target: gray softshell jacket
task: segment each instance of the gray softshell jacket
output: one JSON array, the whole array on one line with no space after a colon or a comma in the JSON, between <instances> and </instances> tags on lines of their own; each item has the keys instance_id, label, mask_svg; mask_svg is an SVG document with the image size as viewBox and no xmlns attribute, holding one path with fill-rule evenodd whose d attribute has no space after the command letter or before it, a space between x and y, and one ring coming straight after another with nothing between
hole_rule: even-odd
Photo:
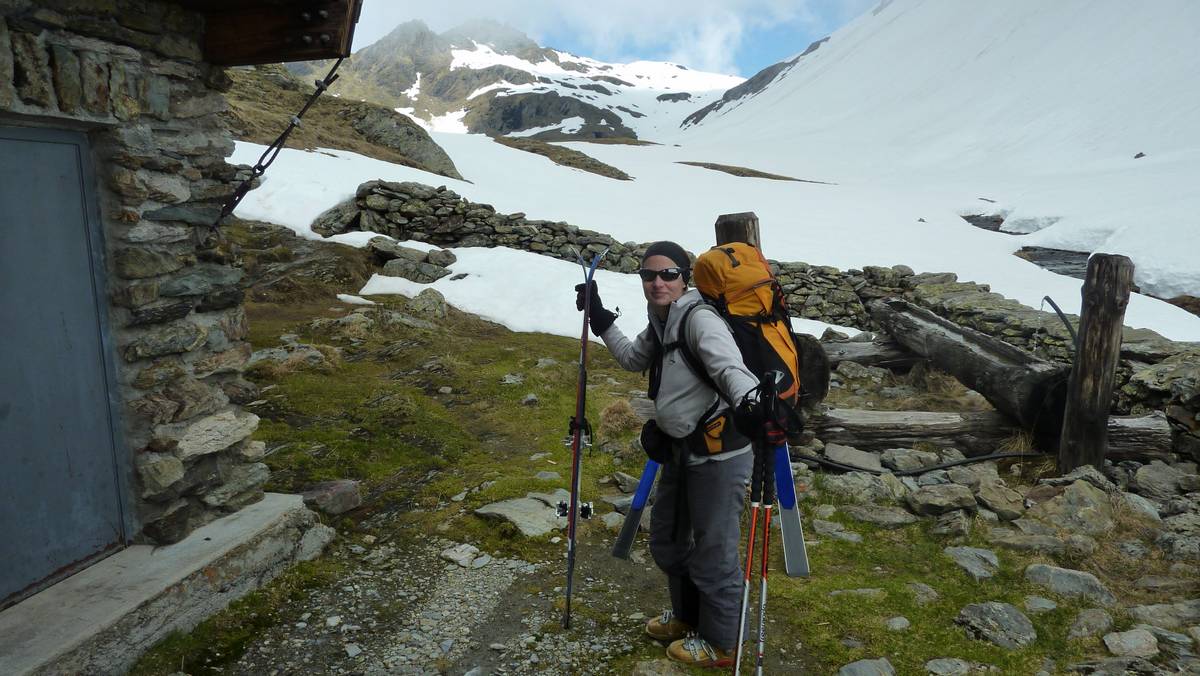
<instances>
[{"instance_id":1,"label":"gray softshell jacket","mask_svg":"<svg viewBox=\"0 0 1200 676\"><path fill-rule=\"evenodd\" d=\"M713 309L697 308L689 317L686 340L693 353L705 367L713 381L726 393L728 400L736 404L749 391L758 385L758 380L745 366L739 350L725 321ZM656 418L659 429L680 440L692 432L703 415L718 398L718 394L694 373L679 350L672 350L664 357L659 388L655 402ZM691 288L672 304L665 323L649 312L649 325L633 341L626 337L614 324L600 336L621 367L631 371L647 369L655 357L656 345L652 332L656 332L664 346L679 339L680 322L688 307L702 301L700 293ZM694 457L689 463L720 460L748 451L747 447L706 457ZM729 408L729 404L722 403L718 413Z\"/></svg>"}]
</instances>

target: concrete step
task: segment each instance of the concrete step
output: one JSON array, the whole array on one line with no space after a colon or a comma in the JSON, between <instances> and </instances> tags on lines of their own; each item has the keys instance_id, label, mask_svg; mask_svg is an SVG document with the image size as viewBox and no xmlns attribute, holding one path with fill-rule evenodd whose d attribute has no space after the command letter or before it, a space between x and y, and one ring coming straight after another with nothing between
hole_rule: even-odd
<instances>
[{"instance_id":1,"label":"concrete step","mask_svg":"<svg viewBox=\"0 0 1200 676\"><path fill-rule=\"evenodd\" d=\"M167 546L133 545L7 609L0 613L0 674L15 676L29 674L113 674L126 672L145 651L174 630L187 631L232 602L266 583L295 563L316 558L334 535L333 529L318 522L316 514L306 509L300 496L267 493L263 500L194 531L181 542Z\"/></svg>"}]
</instances>

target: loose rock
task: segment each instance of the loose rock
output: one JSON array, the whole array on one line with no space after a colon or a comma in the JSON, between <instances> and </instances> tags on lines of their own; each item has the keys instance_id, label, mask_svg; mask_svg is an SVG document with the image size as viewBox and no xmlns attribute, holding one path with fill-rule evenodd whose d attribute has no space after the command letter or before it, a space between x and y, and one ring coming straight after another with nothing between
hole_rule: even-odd
<instances>
[{"instance_id":1,"label":"loose rock","mask_svg":"<svg viewBox=\"0 0 1200 676\"><path fill-rule=\"evenodd\" d=\"M847 542L858 543L862 541L862 536L856 533L846 531L844 526L839 523L826 521L814 518L813 523L814 530L820 534Z\"/></svg>"},{"instance_id":2,"label":"loose rock","mask_svg":"<svg viewBox=\"0 0 1200 676\"><path fill-rule=\"evenodd\" d=\"M1159 653L1157 639L1149 632L1143 629L1135 629L1124 632L1117 632L1108 634L1103 637L1104 642L1111 653L1117 656L1152 657Z\"/></svg>"},{"instance_id":3,"label":"loose rock","mask_svg":"<svg viewBox=\"0 0 1200 676\"><path fill-rule=\"evenodd\" d=\"M846 505L842 511L856 520L874 524L887 529L900 528L919 521L918 517L903 509L895 507L884 506Z\"/></svg>"},{"instance_id":4,"label":"loose rock","mask_svg":"<svg viewBox=\"0 0 1200 676\"><path fill-rule=\"evenodd\" d=\"M330 515L338 515L359 507L362 503L358 482L351 480L335 480L312 485L302 493L305 503L315 507Z\"/></svg>"},{"instance_id":5,"label":"loose rock","mask_svg":"<svg viewBox=\"0 0 1200 676\"><path fill-rule=\"evenodd\" d=\"M937 601L940 597L937 591L929 585L917 582L907 584L907 586L914 596L917 605L924 606Z\"/></svg>"},{"instance_id":6,"label":"loose rock","mask_svg":"<svg viewBox=\"0 0 1200 676\"><path fill-rule=\"evenodd\" d=\"M968 573L971 577L977 581L993 577L999 569L999 560L995 553L989 550L971 547L947 547L942 551Z\"/></svg>"},{"instance_id":7,"label":"loose rock","mask_svg":"<svg viewBox=\"0 0 1200 676\"><path fill-rule=\"evenodd\" d=\"M877 472L883 469L878 455L860 450L849 446L835 443L828 443L825 448L825 457L834 462L865 470Z\"/></svg>"},{"instance_id":8,"label":"loose rock","mask_svg":"<svg viewBox=\"0 0 1200 676\"><path fill-rule=\"evenodd\" d=\"M1054 610L1058 607L1057 603L1049 599L1043 597L1030 595L1025 597L1024 602L1025 610L1031 613L1038 614L1048 612Z\"/></svg>"},{"instance_id":9,"label":"loose rock","mask_svg":"<svg viewBox=\"0 0 1200 676\"><path fill-rule=\"evenodd\" d=\"M1069 631L1068 638L1081 638L1097 636L1106 632L1113 626L1113 620L1107 611L1100 609L1084 609L1078 614Z\"/></svg>"},{"instance_id":10,"label":"loose rock","mask_svg":"<svg viewBox=\"0 0 1200 676\"><path fill-rule=\"evenodd\" d=\"M1010 604L998 602L988 602L968 605L964 607L956 619L956 623L963 625L974 638L982 639L1004 648L1014 649L1030 645L1037 639L1037 634L1030 620L1016 608Z\"/></svg>"},{"instance_id":11,"label":"loose rock","mask_svg":"<svg viewBox=\"0 0 1200 676\"><path fill-rule=\"evenodd\" d=\"M842 666L838 673L838 676L894 676L896 672L890 662L885 658L861 660Z\"/></svg>"},{"instance_id":12,"label":"loose rock","mask_svg":"<svg viewBox=\"0 0 1200 676\"><path fill-rule=\"evenodd\" d=\"M1136 606L1129 608L1130 613L1137 621L1160 627L1170 629L1180 628L1189 625L1200 623L1200 598L1168 604L1159 604Z\"/></svg>"},{"instance_id":13,"label":"loose rock","mask_svg":"<svg viewBox=\"0 0 1200 676\"><path fill-rule=\"evenodd\" d=\"M907 496L909 507L916 513L920 515L938 515L958 509L973 509L976 504L975 498L968 487L955 484L940 484L942 485L924 486Z\"/></svg>"},{"instance_id":14,"label":"loose rock","mask_svg":"<svg viewBox=\"0 0 1200 676\"><path fill-rule=\"evenodd\" d=\"M1132 484L1137 493L1156 501L1165 502L1179 494L1180 482L1185 473L1159 460L1156 460L1139 468L1133 478Z\"/></svg>"},{"instance_id":15,"label":"loose rock","mask_svg":"<svg viewBox=\"0 0 1200 676\"><path fill-rule=\"evenodd\" d=\"M930 529L931 534L953 537L965 536L969 533L971 521L966 510L955 510L939 516L935 525Z\"/></svg>"},{"instance_id":16,"label":"loose rock","mask_svg":"<svg viewBox=\"0 0 1200 676\"><path fill-rule=\"evenodd\" d=\"M889 449L880 454L879 459L884 466L897 471L910 471L938 464L940 460L939 456L935 453L902 448Z\"/></svg>"},{"instance_id":17,"label":"loose rock","mask_svg":"<svg viewBox=\"0 0 1200 676\"><path fill-rule=\"evenodd\" d=\"M1025 569L1026 580L1046 587L1052 591L1063 596L1086 599L1104 606L1116 605L1117 599L1095 576L1090 573L1042 564L1032 564Z\"/></svg>"},{"instance_id":18,"label":"loose rock","mask_svg":"<svg viewBox=\"0 0 1200 676\"><path fill-rule=\"evenodd\" d=\"M972 672L972 664L964 660L956 658L940 658L928 661L924 666L928 674L934 676L966 676Z\"/></svg>"},{"instance_id":19,"label":"loose rock","mask_svg":"<svg viewBox=\"0 0 1200 676\"><path fill-rule=\"evenodd\" d=\"M440 557L462 567L469 567L479 554L479 549L467 543L463 543L442 551Z\"/></svg>"},{"instance_id":20,"label":"loose rock","mask_svg":"<svg viewBox=\"0 0 1200 676\"><path fill-rule=\"evenodd\" d=\"M565 527L566 523L565 517L559 517L554 507L542 500L536 499L532 493L523 498L512 499L490 504L476 509L475 513L481 517L508 521L515 525L521 533L527 537L537 537ZM559 489L565 500L570 498L565 490Z\"/></svg>"},{"instance_id":21,"label":"loose rock","mask_svg":"<svg viewBox=\"0 0 1200 676\"><path fill-rule=\"evenodd\" d=\"M1079 480L1067 487L1061 495L1036 505L1027 511L1027 516L1065 530L1094 536L1106 534L1114 525L1111 503L1106 493L1085 481Z\"/></svg>"},{"instance_id":22,"label":"loose rock","mask_svg":"<svg viewBox=\"0 0 1200 676\"><path fill-rule=\"evenodd\" d=\"M987 482L981 484L976 495L978 503L987 507L996 513L1001 520L1010 521L1021 517L1024 512L1023 497L1017 492L997 482Z\"/></svg>"}]
</instances>

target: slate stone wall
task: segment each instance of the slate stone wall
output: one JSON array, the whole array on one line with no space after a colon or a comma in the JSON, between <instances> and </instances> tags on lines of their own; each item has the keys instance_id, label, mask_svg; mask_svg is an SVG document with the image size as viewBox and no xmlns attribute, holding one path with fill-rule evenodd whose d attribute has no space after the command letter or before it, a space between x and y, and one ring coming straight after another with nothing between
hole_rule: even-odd
<instances>
[{"instance_id":1,"label":"slate stone wall","mask_svg":"<svg viewBox=\"0 0 1200 676\"><path fill-rule=\"evenodd\" d=\"M0 0L0 125L53 127L86 130L92 145L104 240L111 330L117 350L125 438L135 462L133 482L141 539L162 543L177 541L201 524L260 499L268 471L262 462L263 445L248 440L259 420L239 406L255 397L257 389L240 375L250 352L238 270L229 256L203 236L217 214L236 170L225 162L234 145L217 115L227 107L222 92L229 85L223 71L201 61L202 17L174 3L139 0Z\"/></svg>"}]
</instances>

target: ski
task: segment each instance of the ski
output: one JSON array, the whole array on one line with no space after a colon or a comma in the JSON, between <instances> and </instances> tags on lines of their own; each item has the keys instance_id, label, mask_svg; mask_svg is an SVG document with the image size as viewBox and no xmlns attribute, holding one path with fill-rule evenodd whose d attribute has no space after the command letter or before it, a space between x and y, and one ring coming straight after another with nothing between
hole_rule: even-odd
<instances>
[{"instance_id":1,"label":"ski","mask_svg":"<svg viewBox=\"0 0 1200 676\"><path fill-rule=\"evenodd\" d=\"M785 566L785 573L790 577L808 577L810 572L799 506L797 500L788 447L786 441L775 447L774 470L777 497L779 505L779 514Z\"/></svg>"},{"instance_id":2,"label":"ski","mask_svg":"<svg viewBox=\"0 0 1200 676\"><path fill-rule=\"evenodd\" d=\"M596 270L606 251L594 256L589 266L577 253L578 262L584 269L585 300L583 308L583 316L575 414L570 421L572 464L569 504L560 504L558 510L560 516L565 510L568 521L567 566L565 594L565 608L562 623L564 629L570 629L572 591L577 540L576 535L578 517L591 515L591 507L587 505L587 515L582 514L579 496L581 485L581 457L584 443L590 443L591 431L586 419L586 367L589 338L591 283Z\"/></svg>"},{"instance_id":3,"label":"ski","mask_svg":"<svg viewBox=\"0 0 1200 676\"><path fill-rule=\"evenodd\" d=\"M647 460L640 479L634 494L633 500L612 551L612 556L621 559L628 559L639 527L644 509L659 469L659 463L653 460Z\"/></svg>"}]
</instances>

